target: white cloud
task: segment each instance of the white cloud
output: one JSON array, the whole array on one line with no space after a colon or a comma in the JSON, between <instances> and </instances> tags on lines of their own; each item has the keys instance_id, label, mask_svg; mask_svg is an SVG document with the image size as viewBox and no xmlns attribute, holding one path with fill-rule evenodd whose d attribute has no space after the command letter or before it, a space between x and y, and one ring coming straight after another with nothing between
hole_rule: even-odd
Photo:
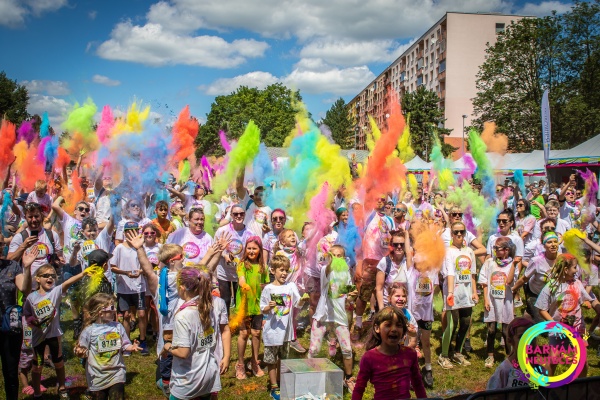
<instances>
[{"instance_id":1,"label":"white cloud","mask_svg":"<svg viewBox=\"0 0 600 400\"><path fill-rule=\"evenodd\" d=\"M67 0L0 0L0 25L12 28L20 27L24 24L26 15L32 14L37 17L41 16L43 13L55 11L67 5L68 4Z\"/></svg>"},{"instance_id":2,"label":"white cloud","mask_svg":"<svg viewBox=\"0 0 600 400\"><path fill-rule=\"evenodd\" d=\"M246 74L227 79L228 78L219 79L209 85L203 85L198 88L203 91L208 95L223 95L232 93L240 86L255 87L253 88L263 89L269 85L277 82L280 79L267 72L255 71Z\"/></svg>"},{"instance_id":3,"label":"white cloud","mask_svg":"<svg viewBox=\"0 0 600 400\"><path fill-rule=\"evenodd\" d=\"M229 68L236 67L244 63L247 58L262 57L269 46L265 43L251 39L242 39L228 42L218 36L186 36L164 29L160 24L148 23L142 26L134 25L129 21L118 24L112 31L111 38L100 45L97 52L100 57L107 59L142 63L147 65L156 66L181 64L220 68Z\"/></svg>"},{"instance_id":4,"label":"white cloud","mask_svg":"<svg viewBox=\"0 0 600 400\"><path fill-rule=\"evenodd\" d=\"M304 46L299 53L300 57L307 58L318 58L332 64L347 66L363 65L373 62L379 62L388 63L394 60L405 50L411 45L409 44L399 45L395 42L390 40L356 41L329 39L317 39Z\"/></svg>"},{"instance_id":5,"label":"white cloud","mask_svg":"<svg viewBox=\"0 0 600 400\"><path fill-rule=\"evenodd\" d=\"M45 112L47 112L52 126L59 132L59 128L66 117L71 108L70 104L64 100L51 96L36 94L30 96L28 111L31 114L37 114L41 115Z\"/></svg>"},{"instance_id":6,"label":"white cloud","mask_svg":"<svg viewBox=\"0 0 600 400\"><path fill-rule=\"evenodd\" d=\"M541 17L551 15L552 11L556 11L559 15L567 12L571 10L572 4L568 3L562 3L558 1L546 1L539 4L527 3L519 10L519 14L525 15L529 15Z\"/></svg>"},{"instance_id":7,"label":"white cloud","mask_svg":"<svg viewBox=\"0 0 600 400\"><path fill-rule=\"evenodd\" d=\"M92 82L107 86L118 86L122 83L120 81L111 79L105 76L96 74L92 77Z\"/></svg>"},{"instance_id":8,"label":"white cloud","mask_svg":"<svg viewBox=\"0 0 600 400\"><path fill-rule=\"evenodd\" d=\"M22 83L27 89L29 93L42 94L53 96L64 96L70 94L71 92L68 86L68 83L63 81L39 80L33 80L29 81L23 81Z\"/></svg>"},{"instance_id":9,"label":"white cloud","mask_svg":"<svg viewBox=\"0 0 600 400\"><path fill-rule=\"evenodd\" d=\"M96 10L92 10L88 12L88 18L92 20L95 20L97 16L97 12Z\"/></svg>"},{"instance_id":10,"label":"white cloud","mask_svg":"<svg viewBox=\"0 0 600 400\"><path fill-rule=\"evenodd\" d=\"M67 5L69 1L65 0L26 0L25 2L28 4L32 11L35 16L40 16L42 13L47 12L55 11Z\"/></svg>"}]
</instances>

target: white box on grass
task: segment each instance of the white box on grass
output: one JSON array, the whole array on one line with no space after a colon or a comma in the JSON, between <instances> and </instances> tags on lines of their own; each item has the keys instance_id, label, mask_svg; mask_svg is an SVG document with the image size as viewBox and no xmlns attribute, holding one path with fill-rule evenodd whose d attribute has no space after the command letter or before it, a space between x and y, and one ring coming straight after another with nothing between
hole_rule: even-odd
<instances>
[{"instance_id":1,"label":"white box on grass","mask_svg":"<svg viewBox=\"0 0 600 400\"><path fill-rule=\"evenodd\" d=\"M331 400L343 398L343 371L328 359L322 358L315 359L290 359L281 361L281 378L280 386L281 400L313 399L326 399ZM309 397L310 394L315 397Z\"/></svg>"}]
</instances>

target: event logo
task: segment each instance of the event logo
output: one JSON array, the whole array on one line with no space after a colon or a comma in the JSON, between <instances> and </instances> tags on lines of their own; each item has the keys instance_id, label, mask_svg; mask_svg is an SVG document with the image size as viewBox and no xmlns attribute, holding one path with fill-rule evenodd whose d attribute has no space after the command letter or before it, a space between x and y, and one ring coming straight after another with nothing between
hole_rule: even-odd
<instances>
[{"instance_id":1,"label":"event logo","mask_svg":"<svg viewBox=\"0 0 600 400\"><path fill-rule=\"evenodd\" d=\"M556 321L545 321L537 324L526 330L520 340L517 353L518 357L518 366L522 374L521 379L529 381L529 386L536 389L540 386L550 388L566 385L577 378L586 364L586 350L584 338L573 328ZM550 365L567 367L567 370L554 376L549 376L549 372L545 367ZM534 339L543 334L549 334L551 344L537 345Z\"/></svg>"}]
</instances>

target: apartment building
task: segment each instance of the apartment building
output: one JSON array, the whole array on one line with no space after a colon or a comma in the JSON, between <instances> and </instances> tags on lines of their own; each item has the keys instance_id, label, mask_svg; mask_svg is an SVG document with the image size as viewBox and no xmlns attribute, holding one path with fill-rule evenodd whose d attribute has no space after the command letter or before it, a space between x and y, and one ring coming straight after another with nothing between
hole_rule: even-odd
<instances>
[{"instance_id":1,"label":"apartment building","mask_svg":"<svg viewBox=\"0 0 600 400\"><path fill-rule=\"evenodd\" d=\"M372 116L382 128L386 128L386 120L389 115L389 94L395 94L400 98L422 86L437 93L439 97L439 106L445 110L445 128L453 130L446 140L456 147L462 148L463 126L469 126L473 115L472 99L476 96L476 76L480 66L485 60L485 50L488 44L494 44L498 35L508 25L519 20L525 16L509 15L493 13L471 13L447 12L436 24L431 27L373 81L348 103L348 110L356 122L355 137L356 149L366 149L366 135L369 130L368 114Z\"/></svg>"}]
</instances>

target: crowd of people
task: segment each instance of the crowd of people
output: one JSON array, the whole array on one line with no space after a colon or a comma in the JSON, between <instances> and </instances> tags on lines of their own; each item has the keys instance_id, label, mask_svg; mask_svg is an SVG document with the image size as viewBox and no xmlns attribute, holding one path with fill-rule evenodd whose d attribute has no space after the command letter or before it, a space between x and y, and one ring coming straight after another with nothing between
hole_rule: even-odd
<instances>
[{"instance_id":1,"label":"crowd of people","mask_svg":"<svg viewBox=\"0 0 600 400\"><path fill-rule=\"evenodd\" d=\"M270 396L279 400L279 366L282 358L319 357L324 339L330 358L341 351L345 385L353 399L361 399L369 382L374 386L375 399L410 398L411 389L418 398L427 397L426 390L435 387L432 365L436 361L444 370L470 366L472 310L482 300L487 331L485 367L490 369L489 389L528 385L515 377L518 338L535 322L555 320L571 326L584 337L598 326L598 316L586 327L581 307L600 309L593 290L598 287L599 231L597 214L584 222L582 187L574 174L564 184L548 185L542 180L527 185L524 192L511 180L496 186L498 213L493 227L480 226L477 218L446 199L451 190L438 190L433 182L411 190L380 193L373 209L366 209L358 191L349 194L341 186L330 205L336 217L316 244L312 239L316 223L303 215L288 215L283 208L271 209L264 198L269 192L262 186L247 188L243 171L218 203L210 195L207 183L200 178L180 183L172 176L164 186L170 198L157 201L148 195L123 191L101 168L87 178L67 172L57 178L61 186L82 189L86 197L71 204L56 191L54 179L36 181L35 190L25 194L10 174L4 185L2 219L3 258L0 262L1 357L6 399L18 399L19 390L38 399L46 390L40 382L44 364L55 368L60 398L67 399L60 307L70 307L73 317L73 354L83 360L90 398L123 399L126 379L124 358L135 352L148 356L156 347L158 388L170 399L216 399L221 388L220 376L230 371L232 338L237 334L237 358L232 371L239 380L268 375ZM417 230L435 233L444 243L443 261L435 268L422 268L424 252L413 247ZM565 247L561 236L573 228L582 231L580 242L589 267L583 268ZM438 294L443 300L441 348L431 346L432 323L439 317L432 304ZM359 226L359 246L346 242L349 226ZM365 348L357 376L353 376L355 350ZM292 218L302 222L299 232L285 226ZM308 350L297 340L302 334L311 336ZM252 355L248 363L244 357L249 343ZM472 181L474 191L482 189Z\"/></svg>"}]
</instances>

